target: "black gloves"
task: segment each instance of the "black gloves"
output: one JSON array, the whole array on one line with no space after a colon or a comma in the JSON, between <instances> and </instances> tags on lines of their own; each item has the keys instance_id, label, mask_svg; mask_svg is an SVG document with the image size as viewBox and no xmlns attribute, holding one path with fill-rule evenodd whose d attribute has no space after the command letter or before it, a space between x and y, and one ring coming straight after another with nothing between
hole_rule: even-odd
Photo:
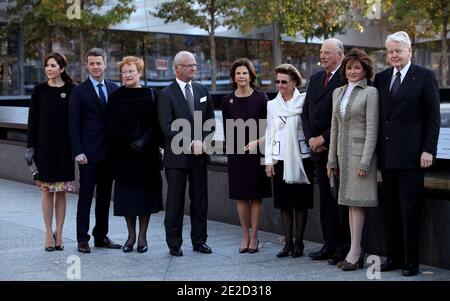
<instances>
[{"instance_id":1,"label":"black gloves","mask_svg":"<svg viewBox=\"0 0 450 301\"><path fill-rule=\"evenodd\" d=\"M131 148L132 150L135 154L139 154L143 152L144 148L144 141L141 139L135 141L131 144Z\"/></svg>"},{"instance_id":2,"label":"black gloves","mask_svg":"<svg viewBox=\"0 0 450 301\"><path fill-rule=\"evenodd\" d=\"M27 148L24 156L25 160L27 164L27 165L31 166L35 151L34 152L34 147L30 147L32 148Z\"/></svg>"}]
</instances>

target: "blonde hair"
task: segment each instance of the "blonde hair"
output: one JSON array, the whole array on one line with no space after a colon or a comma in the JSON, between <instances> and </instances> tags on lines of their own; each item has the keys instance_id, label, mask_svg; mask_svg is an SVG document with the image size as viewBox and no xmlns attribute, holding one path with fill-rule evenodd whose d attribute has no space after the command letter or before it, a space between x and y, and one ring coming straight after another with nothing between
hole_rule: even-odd
<instances>
[{"instance_id":1,"label":"blonde hair","mask_svg":"<svg viewBox=\"0 0 450 301\"><path fill-rule=\"evenodd\" d=\"M141 58L133 56L127 56L123 58L122 61L117 63L119 67L119 70L122 71L123 66L129 64L127 65L135 64L138 72L142 73L144 69L144 62Z\"/></svg>"}]
</instances>

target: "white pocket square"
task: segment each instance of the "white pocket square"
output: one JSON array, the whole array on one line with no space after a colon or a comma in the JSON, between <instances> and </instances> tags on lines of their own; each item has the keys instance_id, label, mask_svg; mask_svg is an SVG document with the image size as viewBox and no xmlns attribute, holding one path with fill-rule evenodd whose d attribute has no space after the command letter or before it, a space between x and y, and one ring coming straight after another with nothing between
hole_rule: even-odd
<instances>
[{"instance_id":1,"label":"white pocket square","mask_svg":"<svg viewBox=\"0 0 450 301\"><path fill-rule=\"evenodd\" d=\"M207 100L207 96L203 96L205 97L200 98L200 103L205 102Z\"/></svg>"}]
</instances>

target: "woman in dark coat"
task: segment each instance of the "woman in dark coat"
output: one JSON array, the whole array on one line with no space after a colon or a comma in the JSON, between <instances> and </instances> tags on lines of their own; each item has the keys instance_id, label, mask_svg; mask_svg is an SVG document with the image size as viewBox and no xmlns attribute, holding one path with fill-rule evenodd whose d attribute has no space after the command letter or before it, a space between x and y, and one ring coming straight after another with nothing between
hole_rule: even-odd
<instances>
[{"instance_id":1,"label":"woman in dark coat","mask_svg":"<svg viewBox=\"0 0 450 301\"><path fill-rule=\"evenodd\" d=\"M258 151L258 145L263 144L264 129L259 128L260 121L266 118L267 97L265 93L254 89L256 73L253 65L246 57L235 61L232 65L230 75L233 86L236 90L223 98L222 109L225 130L227 122L235 122L239 119L250 122L254 120L254 140L250 141L251 135L248 128L233 126L234 133L225 132L227 146L228 160L229 198L237 200L237 209L243 233L243 239L239 249L240 253L248 252L253 253L258 252L259 241L257 236L262 209L262 198L271 197L270 180L265 176L264 167L261 163L262 156ZM239 136L243 137L244 145L239 145ZM261 138L258 134L262 133Z\"/></svg>"},{"instance_id":2,"label":"woman in dark coat","mask_svg":"<svg viewBox=\"0 0 450 301\"><path fill-rule=\"evenodd\" d=\"M131 252L136 241L136 220L139 215L139 233L137 251L142 253L147 251L147 230L151 214L162 210L162 181L160 172L161 166L159 147L161 143L161 134L157 117L157 100L152 89L140 87L140 78L144 69L144 63L142 59L128 55L119 64L123 86L111 94L108 105L109 148L112 162L113 174L115 180L114 197L114 216L125 216L128 229L128 238L123 247L123 252Z\"/></svg>"},{"instance_id":3,"label":"woman in dark coat","mask_svg":"<svg viewBox=\"0 0 450 301\"><path fill-rule=\"evenodd\" d=\"M48 79L45 83L38 84L34 89L31 99L28 120L27 150L25 156L28 165L35 163L38 173L35 177L36 183L42 193L42 204L44 220L46 228L45 251L63 250L62 235L66 209L66 191L74 191L74 163L70 149L68 133L68 103L74 83L66 71L67 61L62 53L52 52L45 57L45 72ZM56 232L52 231L53 211L55 211L56 221Z\"/></svg>"}]
</instances>

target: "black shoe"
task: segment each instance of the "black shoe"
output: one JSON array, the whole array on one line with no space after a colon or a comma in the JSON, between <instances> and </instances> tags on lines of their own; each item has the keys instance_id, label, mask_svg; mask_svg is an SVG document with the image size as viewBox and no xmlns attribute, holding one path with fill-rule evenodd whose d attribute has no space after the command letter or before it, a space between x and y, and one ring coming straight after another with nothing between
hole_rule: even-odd
<instances>
[{"instance_id":1,"label":"black shoe","mask_svg":"<svg viewBox=\"0 0 450 301\"><path fill-rule=\"evenodd\" d=\"M328 249L324 247L320 250L320 251L312 253L309 254L309 257L314 260L326 260L330 258L335 254L335 250Z\"/></svg>"},{"instance_id":2,"label":"black shoe","mask_svg":"<svg viewBox=\"0 0 450 301\"><path fill-rule=\"evenodd\" d=\"M291 252L292 252L294 248L294 244L293 241L287 241L284 246L282 250L278 253L277 252L276 257L281 258L289 256Z\"/></svg>"},{"instance_id":3,"label":"black shoe","mask_svg":"<svg viewBox=\"0 0 450 301\"><path fill-rule=\"evenodd\" d=\"M419 266L416 264L407 264L402 270L402 275L405 276L414 276L418 274L419 270Z\"/></svg>"},{"instance_id":4,"label":"black shoe","mask_svg":"<svg viewBox=\"0 0 450 301\"><path fill-rule=\"evenodd\" d=\"M56 249L52 246L48 247L45 247L45 251L50 252L52 252Z\"/></svg>"},{"instance_id":5,"label":"black shoe","mask_svg":"<svg viewBox=\"0 0 450 301\"><path fill-rule=\"evenodd\" d=\"M337 253L335 254L328 259L328 263L331 265L336 265L340 262L344 261L346 257L346 255L338 254Z\"/></svg>"},{"instance_id":6,"label":"black shoe","mask_svg":"<svg viewBox=\"0 0 450 301\"><path fill-rule=\"evenodd\" d=\"M88 242L79 242L77 247L78 251L78 252L85 253L90 253L90 247Z\"/></svg>"},{"instance_id":7,"label":"black shoe","mask_svg":"<svg viewBox=\"0 0 450 301\"><path fill-rule=\"evenodd\" d=\"M401 264L391 259L387 259L382 265L381 263L380 270L382 272L386 272L396 270L401 268L402 266Z\"/></svg>"},{"instance_id":8,"label":"black shoe","mask_svg":"<svg viewBox=\"0 0 450 301\"><path fill-rule=\"evenodd\" d=\"M205 244L207 243L204 243L200 244L194 244L193 247L193 251L196 251L205 254L211 254L212 252L211 248L210 247ZM250 248L249 251L250 253Z\"/></svg>"},{"instance_id":9,"label":"black shoe","mask_svg":"<svg viewBox=\"0 0 450 301\"><path fill-rule=\"evenodd\" d=\"M295 258L303 256L304 249L304 245L302 241L297 242L297 240L294 245L294 247L292 251L292 257Z\"/></svg>"},{"instance_id":10,"label":"black shoe","mask_svg":"<svg viewBox=\"0 0 450 301\"><path fill-rule=\"evenodd\" d=\"M54 239L55 243L55 245L54 249L57 251L62 251L64 250L64 246L62 245L56 245L56 230L53 234Z\"/></svg>"},{"instance_id":11,"label":"black shoe","mask_svg":"<svg viewBox=\"0 0 450 301\"><path fill-rule=\"evenodd\" d=\"M249 247L248 252L252 254L254 253L257 253L259 250L259 240L257 240L257 244L256 248L250 248Z\"/></svg>"},{"instance_id":12,"label":"black shoe","mask_svg":"<svg viewBox=\"0 0 450 301\"><path fill-rule=\"evenodd\" d=\"M106 236L103 240L95 241L94 244L95 247L105 248L114 249L118 249L122 248L122 246L118 244L116 244L107 237Z\"/></svg>"},{"instance_id":13,"label":"black shoe","mask_svg":"<svg viewBox=\"0 0 450 301\"><path fill-rule=\"evenodd\" d=\"M181 248L170 248L170 254L173 256L183 256L183 253Z\"/></svg>"},{"instance_id":14,"label":"black shoe","mask_svg":"<svg viewBox=\"0 0 450 301\"><path fill-rule=\"evenodd\" d=\"M250 250L247 248L241 248L243 249L239 248L239 253L243 254L241 253L246 253Z\"/></svg>"},{"instance_id":15,"label":"black shoe","mask_svg":"<svg viewBox=\"0 0 450 301\"><path fill-rule=\"evenodd\" d=\"M147 244L146 245L140 246L137 247L137 252L140 253L144 253L148 251L148 247Z\"/></svg>"}]
</instances>

